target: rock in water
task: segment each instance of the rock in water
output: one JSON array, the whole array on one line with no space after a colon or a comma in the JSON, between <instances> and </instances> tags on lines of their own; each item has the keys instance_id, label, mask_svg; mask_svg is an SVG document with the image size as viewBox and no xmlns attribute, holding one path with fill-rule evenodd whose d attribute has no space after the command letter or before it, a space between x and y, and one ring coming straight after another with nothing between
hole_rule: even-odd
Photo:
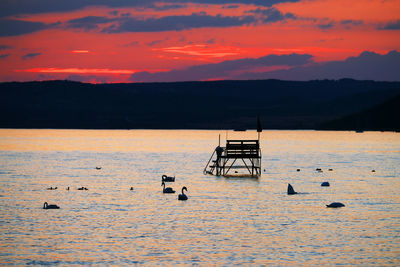
<instances>
[{"instance_id":1,"label":"rock in water","mask_svg":"<svg viewBox=\"0 0 400 267\"><path fill-rule=\"evenodd\" d=\"M293 188L289 183L288 185L287 194L290 195L297 194Z\"/></svg>"}]
</instances>

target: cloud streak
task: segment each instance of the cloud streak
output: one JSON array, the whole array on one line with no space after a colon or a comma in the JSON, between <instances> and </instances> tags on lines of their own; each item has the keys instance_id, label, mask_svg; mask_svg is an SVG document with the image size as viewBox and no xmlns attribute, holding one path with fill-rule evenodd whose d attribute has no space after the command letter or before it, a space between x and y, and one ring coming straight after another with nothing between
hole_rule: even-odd
<instances>
[{"instance_id":1,"label":"cloud streak","mask_svg":"<svg viewBox=\"0 0 400 267\"><path fill-rule=\"evenodd\" d=\"M46 24L39 22L33 22L20 20L4 19L0 19L0 37L14 36L32 33L38 31L42 30L48 27Z\"/></svg>"},{"instance_id":2,"label":"cloud streak","mask_svg":"<svg viewBox=\"0 0 400 267\"><path fill-rule=\"evenodd\" d=\"M362 53L357 57L350 57L343 61L333 61L324 63L314 64L307 66L299 66L286 70L281 70L255 74L248 73L239 78L254 79L270 79L270 78L286 80L300 80L302 81L320 79L334 79L351 78L361 80L400 81L400 52L396 51L392 51L384 55L366 51Z\"/></svg>"},{"instance_id":3,"label":"cloud streak","mask_svg":"<svg viewBox=\"0 0 400 267\"><path fill-rule=\"evenodd\" d=\"M42 54L43 53L29 53L21 57L23 60L33 59L34 58Z\"/></svg>"},{"instance_id":4,"label":"cloud streak","mask_svg":"<svg viewBox=\"0 0 400 267\"><path fill-rule=\"evenodd\" d=\"M286 2L297 2L300 0L166 0L162 1L158 0L111 0L113 1L105 0L71 0L65 1L43 0L15 0L11 1L0 1L0 17L12 16L22 14L34 14L52 12L64 12L76 10L91 6L104 6L112 8L129 7L135 7L160 8L153 4L158 3L181 4L193 3L202 4L251 4L259 6L271 6L275 4ZM172 4L170 7L174 7ZM166 5L167 9L168 5Z\"/></svg>"},{"instance_id":5,"label":"cloud streak","mask_svg":"<svg viewBox=\"0 0 400 267\"><path fill-rule=\"evenodd\" d=\"M144 72L136 73L131 76L131 81L152 82L183 81L189 81L204 80L224 78L231 78L231 74L235 72L239 72L255 68L277 66L295 66L305 64L311 60L312 56L305 54L292 54L288 55L270 55L259 58L249 58L225 61L220 63L199 65L197 66L193 66L183 70L172 70L168 72L162 72L154 73Z\"/></svg>"}]
</instances>

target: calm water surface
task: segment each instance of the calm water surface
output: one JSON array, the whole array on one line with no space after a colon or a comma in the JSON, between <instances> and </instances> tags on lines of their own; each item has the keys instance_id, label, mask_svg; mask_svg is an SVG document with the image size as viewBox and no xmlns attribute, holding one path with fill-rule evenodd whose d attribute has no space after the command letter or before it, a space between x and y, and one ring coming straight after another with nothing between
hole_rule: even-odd
<instances>
[{"instance_id":1,"label":"calm water surface","mask_svg":"<svg viewBox=\"0 0 400 267\"><path fill-rule=\"evenodd\" d=\"M263 131L261 144L263 153L262 166L265 170L259 179L204 176L202 171L218 142L218 134L223 138L257 138L256 132L182 131L151 131L147 130L113 131L78 130L0 130L0 265L237 265L361 265L394 266L400 263L400 133L365 132ZM163 195L160 184L162 174L176 175L176 182L167 184L179 192L182 186L187 186L189 199L185 202L177 201L177 195ZM347 207L329 210L325 205L335 201L343 202ZM44 201L61 206L60 210L42 210ZM300 194L290 196L286 195L287 183L291 183ZM322 181L329 181L331 186L326 188L319 186ZM80 186L88 187L89 191L77 191ZM45 190L51 186L58 186L57 190ZM315 168L322 168L322 173L316 172Z\"/></svg>"}]
</instances>

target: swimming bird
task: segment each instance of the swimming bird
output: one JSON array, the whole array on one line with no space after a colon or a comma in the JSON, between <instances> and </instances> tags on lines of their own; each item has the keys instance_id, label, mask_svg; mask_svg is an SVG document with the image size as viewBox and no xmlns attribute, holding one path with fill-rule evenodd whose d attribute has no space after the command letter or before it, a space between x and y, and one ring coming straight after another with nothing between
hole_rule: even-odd
<instances>
[{"instance_id":1,"label":"swimming bird","mask_svg":"<svg viewBox=\"0 0 400 267\"><path fill-rule=\"evenodd\" d=\"M54 204L47 205L49 204L46 202L44 202L43 209L59 209L60 207Z\"/></svg>"},{"instance_id":2,"label":"swimming bird","mask_svg":"<svg viewBox=\"0 0 400 267\"><path fill-rule=\"evenodd\" d=\"M342 203L338 202L334 202L328 205L325 205L330 208L337 208L346 206Z\"/></svg>"},{"instance_id":3,"label":"swimming bird","mask_svg":"<svg viewBox=\"0 0 400 267\"><path fill-rule=\"evenodd\" d=\"M133 187L130 187L131 192L133 189L134 191Z\"/></svg>"},{"instance_id":4,"label":"swimming bird","mask_svg":"<svg viewBox=\"0 0 400 267\"><path fill-rule=\"evenodd\" d=\"M96 167L97 170L99 170L103 167Z\"/></svg>"},{"instance_id":5,"label":"swimming bird","mask_svg":"<svg viewBox=\"0 0 400 267\"><path fill-rule=\"evenodd\" d=\"M175 182L175 177L170 177L166 175L162 175L162 182Z\"/></svg>"},{"instance_id":6,"label":"swimming bird","mask_svg":"<svg viewBox=\"0 0 400 267\"><path fill-rule=\"evenodd\" d=\"M323 182L322 181L321 186L328 187L330 186L330 183L328 182Z\"/></svg>"},{"instance_id":7,"label":"swimming bird","mask_svg":"<svg viewBox=\"0 0 400 267\"><path fill-rule=\"evenodd\" d=\"M165 184L163 181L161 185L163 186L163 193L175 193L175 192L171 187L167 187L166 189Z\"/></svg>"},{"instance_id":8,"label":"swimming bird","mask_svg":"<svg viewBox=\"0 0 400 267\"><path fill-rule=\"evenodd\" d=\"M181 192L183 193L178 195L178 200L187 200L188 198L186 194L184 194L184 190L188 191L186 190L188 189L184 186L183 188L182 186L182 190Z\"/></svg>"},{"instance_id":9,"label":"swimming bird","mask_svg":"<svg viewBox=\"0 0 400 267\"><path fill-rule=\"evenodd\" d=\"M54 187L49 187L51 188L47 188L47 190L56 190L58 188L56 187L52 188Z\"/></svg>"},{"instance_id":10,"label":"swimming bird","mask_svg":"<svg viewBox=\"0 0 400 267\"><path fill-rule=\"evenodd\" d=\"M68 186L66 190L70 190L70 186L69 188Z\"/></svg>"},{"instance_id":11,"label":"swimming bird","mask_svg":"<svg viewBox=\"0 0 400 267\"><path fill-rule=\"evenodd\" d=\"M290 195L297 194L297 193L293 188L291 184L288 184L287 194Z\"/></svg>"},{"instance_id":12,"label":"swimming bird","mask_svg":"<svg viewBox=\"0 0 400 267\"><path fill-rule=\"evenodd\" d=\"M297 169L297 172L301 171L299 170L301 169Z\"/></svg>"},{"instance_id":13,"label":"swimming bird","mask_svg":"<svg viewBox=\"0 0 400 267\"><path fill-rule=\"evenodd\" d=\"M76 190L89 190L85 187L81 187Z\"/></svg>"}]
</instances>

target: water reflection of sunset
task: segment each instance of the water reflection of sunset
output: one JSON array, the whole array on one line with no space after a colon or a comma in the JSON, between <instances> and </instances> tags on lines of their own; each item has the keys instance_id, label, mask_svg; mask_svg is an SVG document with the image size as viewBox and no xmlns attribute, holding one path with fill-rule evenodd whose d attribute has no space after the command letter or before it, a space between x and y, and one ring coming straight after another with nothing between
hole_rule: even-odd
<instances>
[{"instance_id":1,"label":"water reflection of sunset","mask_svg":"<svg viewBox=\"0 0 400 267\"><path fill-rule=\"evenodd\" d=\"M263 131L261 135L262 161L263 172L259 179L226 178L203 175L202 171L211 153L217 144L219 134L223 145L226 137L253 139L258 135L255 131L240 132L183 130L20 130L2 129L0 135L0 220L7 223L0 224L1 249L5 253L0 259L1 265L14 264L104 265L172 264L227 265L301 265L364 264L395 265L398 261L399 241L397 237L400 213L397 207L400 202L398 182L400 139L399 133L381 132L367 132ZM179 202L176 195L163 195L160 183L162 174L176 176L176 182L168 184L179 192L182 186L187 186L189 201ZM345 202L346 208L328 209L324 205L335 201ZM42 210L44 201L61 206L59 210ZM286 194L287 183L291 183L300 194L292 196ZM321 181L329 181L332 186L325 188L320 186ZM51 186L57 186L58 190L45 190ZM76 190L81 186L87 187L88 191ZM324 172L316 172L315 168L321 168Z\"/></svg>"}]
</instances>

